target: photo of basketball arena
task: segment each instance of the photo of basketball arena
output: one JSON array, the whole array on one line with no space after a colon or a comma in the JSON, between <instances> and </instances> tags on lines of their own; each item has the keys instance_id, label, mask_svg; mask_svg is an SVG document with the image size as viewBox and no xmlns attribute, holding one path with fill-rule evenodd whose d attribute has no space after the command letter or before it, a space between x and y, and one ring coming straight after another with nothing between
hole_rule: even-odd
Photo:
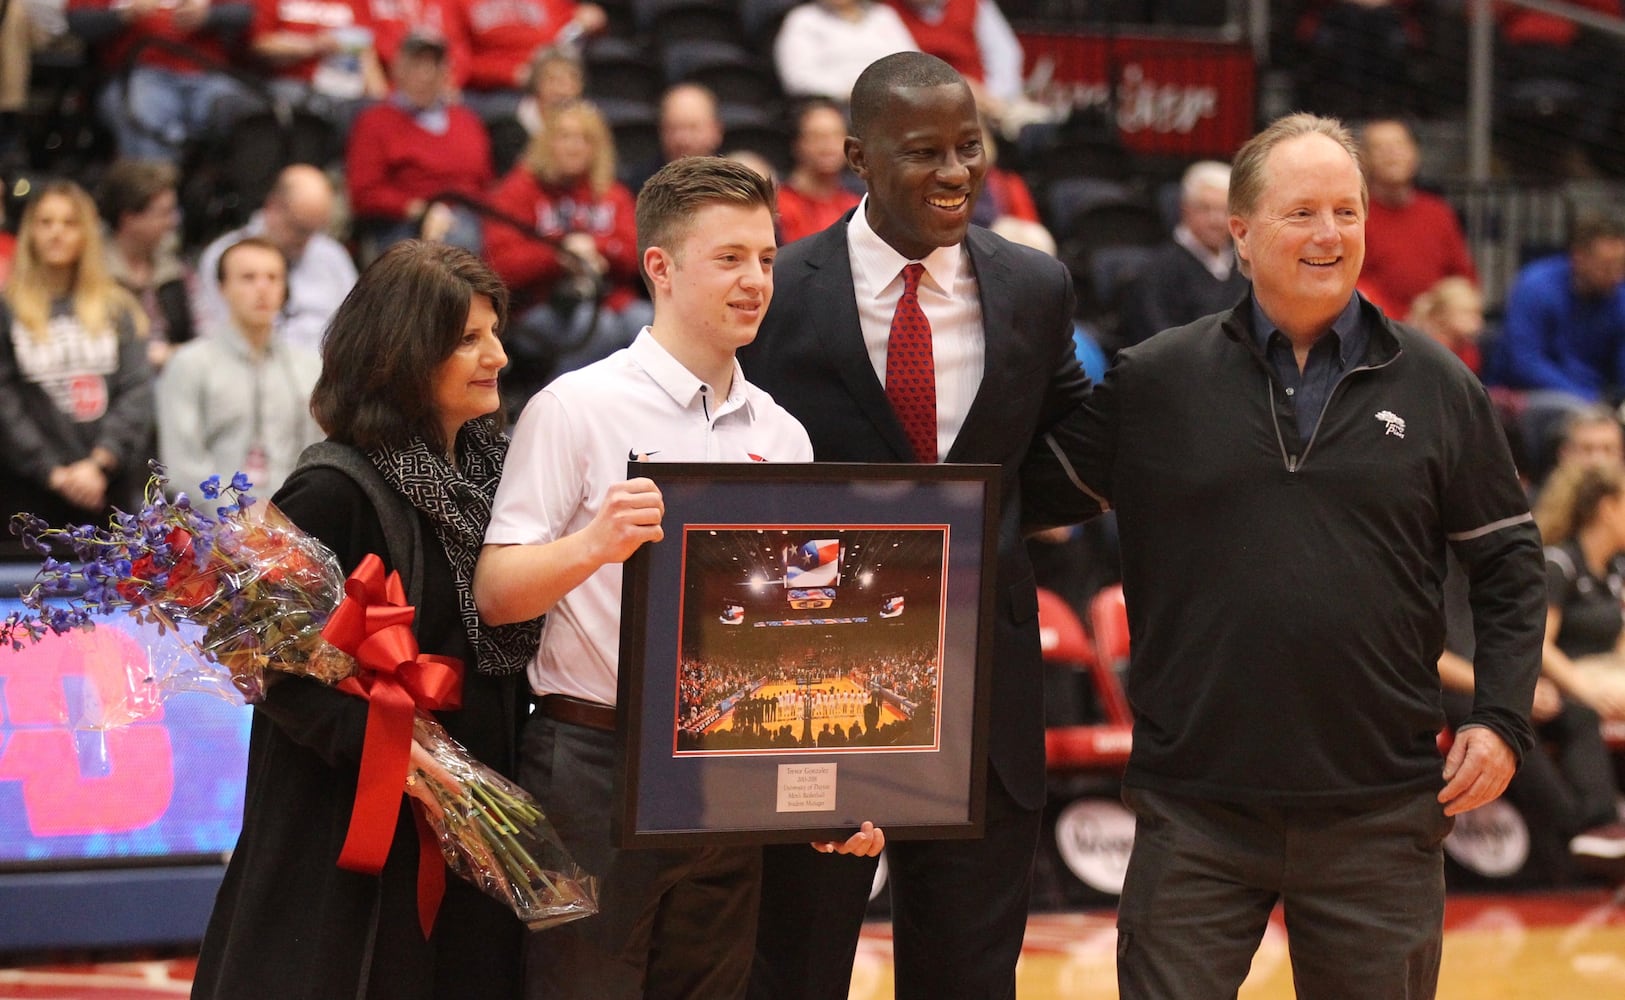
<instances>
[{"instance_id":1,"label":"photo of basketball arena","mask_svg":"<svg viewBox=\"0 0 1625 1000\"><path fill-rule=\"evenodd\" d=\"M933 749L938 745L942 662L943 588L948 536L945 527L868 529L806 526L745 529L692 525L685 531L678 694L674 718L674 749L677 755L878 749Z\"/></svg>"}]
</instances>

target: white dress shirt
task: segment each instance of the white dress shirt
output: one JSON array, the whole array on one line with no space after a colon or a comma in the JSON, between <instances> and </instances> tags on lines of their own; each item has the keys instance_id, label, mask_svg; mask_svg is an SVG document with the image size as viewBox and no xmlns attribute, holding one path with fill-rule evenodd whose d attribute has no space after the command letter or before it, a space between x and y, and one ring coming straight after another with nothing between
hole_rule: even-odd
<instances>
[{"instance_id":1,"label":"white dress shirt","mask_svg":"<svg viewBox=\"0 0 1625 1000\"><path fill-rule=\"evenodd\" d=\"M1234 254L1232 248L1228 245L1216 253L1210 250L1200 242L1185 223L1179 223L1175 228L1172 235L1174 241L1191 253L1215 279L1222 282L1228 280L1234 265Z\"/></svg>"},{"instance_id":2,"label":"white dress shirt","mask_svg":"<svg viewBox=\"0 0 1625 1000\"><path fill-rule=\"evenodd\" d=\"M983 377L985 346L979 291L969 258L961 245L938 248L920 261L925 267L917 297L931 327L937 403L938 456L945 459L963 423ZM848 225L847 240L855 294L865 345L878 380L884 387L888 344L893 316L904 289L902 270L910 262L876 234L866 221L867 195Z\"/></svg>"}]
</instances>

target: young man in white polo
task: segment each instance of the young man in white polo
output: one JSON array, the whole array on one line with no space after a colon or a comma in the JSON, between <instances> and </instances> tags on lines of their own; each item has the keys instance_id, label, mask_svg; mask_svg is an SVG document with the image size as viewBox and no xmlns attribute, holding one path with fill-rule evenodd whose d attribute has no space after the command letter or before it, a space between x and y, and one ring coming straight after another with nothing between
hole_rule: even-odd
<instances>
[{"instance_id":1,"label":"young man in white polo","mask_svg":"<svg viewBox=\"0 0 1625 1000\"><path fill-rule=\"evenodd\" d=\"M494 625L548 614L540 646L528 672L536 709L525 725L519 781L538 798L576 861L601 879L600 914L528 936L526 994L534 1000L743 997L751 963L760 875L759 847L618 851L610 835L622 564L642 543L661 540L662 499L651 479L625 477L627 458L643 455L659 461L811 461L812 449L802 425L741 375L733 353L753 339L771 298L775 248L772 183L728 159L690 157L665 166L644 186L636 204L641 261L655 304L654 320L626 350L558 378L529 402L517 424L473 585L483 620ZM871 856L884 846L884 833L868 824L844 843L821 848Z\"/></svg>"}]
</instances>

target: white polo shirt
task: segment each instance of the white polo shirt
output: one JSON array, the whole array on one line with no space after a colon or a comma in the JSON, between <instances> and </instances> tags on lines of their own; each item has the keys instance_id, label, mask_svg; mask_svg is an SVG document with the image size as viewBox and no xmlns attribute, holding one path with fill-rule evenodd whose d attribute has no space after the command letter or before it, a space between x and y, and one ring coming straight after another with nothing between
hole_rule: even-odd
<instances>
[{"instance_id":1,"label":"white polo shirt","mask_svg":"<svg viewBox=\"0 0 1625 1000\"><path fill-rule=\"evenodd\" d=\"M491 544L545 544L579 531L592 521L611 486L625 480L628 455L646 455L650 461L697 462L812 461L812 445L803 427L765 392L747 383L736 361L729 397L718 402L714 388L702 382L666 351L645 328L632 345L594 364L561 376L529 401L516 425L485 541ZM548 612L537 655L528 669L531 688L538 695L561 694L609 705L616 703L619 631L623 567L618 563L603 566Z\"/></svg>"}]
</instances>

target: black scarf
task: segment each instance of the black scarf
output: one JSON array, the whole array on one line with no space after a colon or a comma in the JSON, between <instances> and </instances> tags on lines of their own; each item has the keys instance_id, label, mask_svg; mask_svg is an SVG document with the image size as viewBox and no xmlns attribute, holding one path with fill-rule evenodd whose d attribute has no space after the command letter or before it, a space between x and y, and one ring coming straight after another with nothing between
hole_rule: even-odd
<instances>
[{"instance_id":1,"label":"black scarf","mask_svg":"<svg viewBox=\"0 0 1625 1000\"><path fill-rule=\"evenodd\" d=\"M383 477L417 509L427 515L455 573L462 620L475 658L474 668L483 675L508 675L523 670L536 653L543 619L498 626L482 626L472 595L474 568L492 513L492 505L508 443L490 417L465 423L456 440L457 467L418 438L398 449L376 449L367 456Z\"/></svg>"}]
</instances>

